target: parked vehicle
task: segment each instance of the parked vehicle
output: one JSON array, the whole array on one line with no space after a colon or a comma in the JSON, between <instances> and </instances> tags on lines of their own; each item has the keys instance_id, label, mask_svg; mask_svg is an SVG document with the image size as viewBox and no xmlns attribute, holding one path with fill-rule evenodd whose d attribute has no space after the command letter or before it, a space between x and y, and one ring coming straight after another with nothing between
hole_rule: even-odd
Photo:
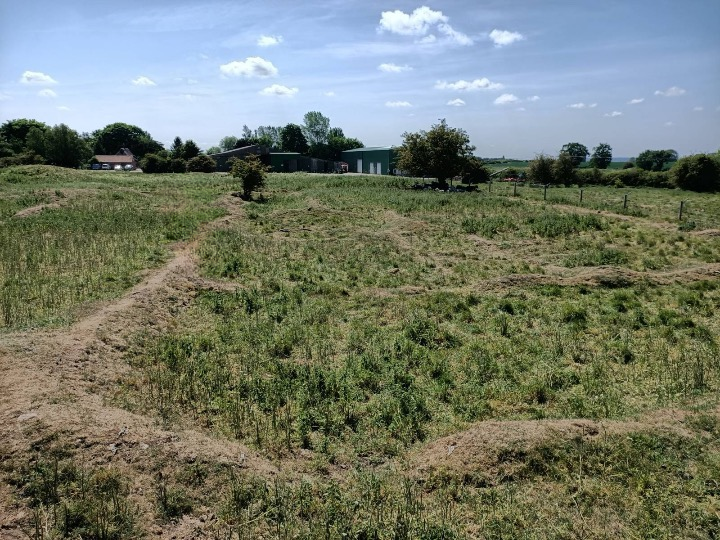
<instances>
[{"instance_id":1,"label":"parked vehicle","mask_svg":"<svg viewBox=\"0 0 720 540\"><path fill-rule=\"evenodd\" d=\"M99 170L101 169L101 165L97 163L93 164L91 166L92 171L93 170Z\"/></svg>"},{"instance_id":2,"label":"parked vehicle","mask_svg":"<svg viewBox=\"0 0 720 540\"><path fill-rule=\"evenodd\" d=\"M121 165L118 164L114 166L114 170L118 171L122 171L122 165Z\"/></svg>"},{"instance_id":3,"label":"parked vehicle","mask_svg":"<svg viewBox=\"0 0 720 540\"><path fill-rule=\"evenodd\" d=\"M108 164L102 164L101 169L104 170L110 170L110 165Z\"/></svg>"},{"instance_id":4,"label":"parked vehicle","mask_svg":"<svg viewBox=\"0 0 720 540\"><path fill-rule=\"evenodd\" d=\"M124 170L129 171L133 170L134 168L135 167L131 164L127 164L124 166Z\"/></svg>"}]
</instances>

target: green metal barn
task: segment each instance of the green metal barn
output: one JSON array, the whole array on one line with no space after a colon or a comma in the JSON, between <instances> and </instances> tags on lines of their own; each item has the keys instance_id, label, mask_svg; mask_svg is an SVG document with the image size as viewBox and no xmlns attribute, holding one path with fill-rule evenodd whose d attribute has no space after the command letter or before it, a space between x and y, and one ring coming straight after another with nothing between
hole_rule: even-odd
<instances>
[{"instance_id":1,"label":"green metal barn","mask_svg":"<svg viewBox=\"0 0 720 540\"><path fill-rule=\"evenodd\" d=\"M348 165L349 172L363 173L368 174L394 174L396 157L394 149L388 146L386 147L370 147L348 150L342 152L342 158Z\"/></svg>"}]
</instances>

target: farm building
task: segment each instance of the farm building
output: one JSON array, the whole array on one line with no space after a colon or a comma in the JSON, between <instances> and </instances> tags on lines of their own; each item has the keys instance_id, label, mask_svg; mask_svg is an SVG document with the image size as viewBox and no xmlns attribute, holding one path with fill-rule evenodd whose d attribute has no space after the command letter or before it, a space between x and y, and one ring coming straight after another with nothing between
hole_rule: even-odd
<instances>
[{"instance_id":1,"label":"farm building","mask_svg":"<svg viewBox=\"0 0 720 540\"><path fill-rule=\"evenodd\" d=\"M123 167L130 165L134 168L138 168L138 163L136 158L128 148L122 148L114 155L95 155L94 158L99 165L108 165L110 169L114 168L117 164Z\"/></svg>"},{"instance_id":2,"label":"farm building","mask_svg":"<svg viewBox=\"0 0 720 540\"><path fill-rule=\"evenodd\" d=\"M342 152L342 159L349 164L349 172L353 172L371 174L394 174L396 157L394 149L388 146L386 147L368 147L349 150Z\"/></svg>"},{"instance_id":3,"label":"farm building","mask_svg":"<svg viewBox=\"0 0 720 540\"><path fill-rule=\"evenodd\" d=\"M236 158L241 159L249 154L253 154L261 156L262 162L269 165L267 157L269 155L269 151L266 147L262 147L258 145L252 145L240 148L236 148L226 151L210 155L216 162L217 171L221 171L226 172L230 170L230 158Z\"/></svg>"},{"instance_id":4,"label":"farm building","mask_svg":"<svg viewBox=\"0 0 720 540\"><path fill-rule=\"evenodd\" d=\"M331 173L340 171L340 162L337 162L304 156L295 152L272 152L269 156L269 162L273 172L295 172L299 171L315 173Z\"/></svg>"}]
</instances>

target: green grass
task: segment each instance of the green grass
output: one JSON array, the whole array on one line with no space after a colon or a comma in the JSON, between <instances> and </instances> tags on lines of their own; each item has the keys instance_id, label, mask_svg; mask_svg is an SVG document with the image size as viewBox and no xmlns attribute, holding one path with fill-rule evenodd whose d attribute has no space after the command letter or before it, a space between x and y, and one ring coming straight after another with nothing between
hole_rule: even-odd
<instances>
[{"instance_id":1,"label":"green grass","mask_svg":"<svg viewBox=\"0 0 720 540\"><path fill-rule=\"evenodd\" d=\"M227 440L238 440L282 469L274 478L206 460L147 466L155 477L150 494L157 523L213 513L219 537L336 538L515 538L520 530L526 538L710 538L718 528L718 446L717 397L720 393L719 285L713 280L682 278L682 270L720 261L720 240L704 230L718 228L720 212L716 197L663 190L630 190L630 207L622 211L622 192L608 188L588 188L580 205L577 188L551 188L545 202L542 190L495 185L490 193L438 193L407 190L410 179L272 174L263 201L242 203L241 216L209 230L197 247L200 269L208 284L159 331L139 332L126 354L131 367L116 399L137 412L151 415L169 429L191 426ZM141 269L160 264L170 242L189 237L220 211L209 203L234 188L226 177L194 175L149 177L120 174L104 185L90 174L39 177L47 168L0 172L3 225L29 228L11 237L66 238L78 260L100 251L71 233L81 229L110 254L89 265L83 278L63 278L62 265L53 263L54 244L26 244L23 271L39 277L43 268L61 291L75 280L101 279L105 265L124 280L53 308L60 319L88 301L126 291ZM680 430L628 428L627 433L542 441L498 452L460 470L436 467L426 475L408 465L427 444L486 420L635 419L663 408L691 411ZM695 230L678 230L670 212L679 200L687 200L697 219ZM18 209L57 200L56 189L71 199L64 205L23 219L12 217ZM44 474L22 474L16 487L43 485ZM0 252L0 268L12 267L8 250ZM24 302L44 314L39 295ZM76 457L59 457L60 469ZM664 277L670 271L680 276L675 283ZM72 474L66 492L75 490Z\"/></svg>"}]
</instances>

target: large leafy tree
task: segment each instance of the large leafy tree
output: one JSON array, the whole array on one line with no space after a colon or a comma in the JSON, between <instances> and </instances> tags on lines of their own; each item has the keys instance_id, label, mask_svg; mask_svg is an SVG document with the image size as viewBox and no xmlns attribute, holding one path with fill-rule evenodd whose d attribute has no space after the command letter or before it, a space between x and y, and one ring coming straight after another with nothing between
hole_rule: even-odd
<instances>
[{"instance_id":1,"label":"large leafy tree","mask_svg":"<svg viewBox=\"0 0 720 540\"><path fill-rule=\"evenodd\" d=\"M636 166L642 169L652 171L662 171L666 164L677 161L678 155L676 151L671 149L666 150L645 150L638 155L635 161Z\"/></svg>"},{"instance_id":2,"label":"large leafy tree","mask_svg":"<svg viewBox=\"0 0 720 540\"><path fill-rule=\"evenodd\" d=\"M555 159L544 154L538 154L536 158L529 163L528 170L528 177L531 183L545 185L555 183Z\"/></svg>"},{"instance_id":3,"label":"large leafy tree","mask_svg":"<svg viewBox=\"0 0 720 540\"><path fill-rule=\"evenodd\" d=\"M111 155L116 153L122 148L128 148L136 157L141 157L148 153L155 153L160 152L163 148L162 144L153 139L151 135L137 126L121 123L113 123L92 133L94 144L93 150L95 154Z\"/></svg>"},{"instance_id":4,"label":"large leafy tree","mask_svg":"<svg viewBox=\"0 0 720 540\"><path fill-rule=\"evenodd\" d=\"M602 169L606 169L612 161L612 149L610 145L606 143L601 143L596 147L594 149L590 161L590 165L595 168Z\"/></svg>"},{"instance_id":5,"label":"large leafy tree","mask_svg":"<svg viewBox=\"0 0 720 540\"><path fill-rule=\"evenodd\" d=\"M330 119L317 111L310 111L304 115L302 130L309 145L326 144L330 129Z\"/></svg>"},{"instance_id":6,"label":"large leafy tree","mask_svg":"<svg viewBox=\"0 0 720 540\"><path fill-rule=\"evenodd\" d=\"M179 157L187 161L188 161L200 155L201 151L198 145L192 140L188 138L183 144Z\"/></svg>"},{"instance_id":7,"label":"large leafy tree","mask_svg":"<svg viewBox=\"0 0 720 540\"><path fill-rule=\"evenodd\" d=\"M577 175L573 161L569 154L564 153L560 153L557 159L555 159L552 165L552 183L564 184L569 185L574 183L577 179Z\"/></svg>"},{"instance_id":8,"label":"large leafy tree","mask_svg":"<svg viewBox=\"0 0 720 540\"><path fill-rule=\"evenodd\" d=\"M720 190L720 161L712 155L698 154L681 158L673 168L671 172L671 176L676 185L683 189L704 192L712 192Z\"/></svg>"},{"instance_id":9,"label":"large leafy tree","mask_svg":"<svg viewBox=\"0 0 720 540\"><path fill-rule=\"evenodd\" d=\"M12 154L18 154L27 151L27 137L31 129L35 128L43 132L49 129L48 125L33 119L16 119L7 121L0 126L0 137L4 138L6 144L10 147Z\"/></svg>"},{"instance_id":10,"label":"large leafy tree","mask_svg":"<svg viewBox=\"0 0 720 540\"><path fill-rule=\"evenodd\" d=\"M559 153L563 154L564 153L570 156L573 166L576 167L581 163L585 162L589 153L589 152L586 146L580 143L575 142L571 142L564 145Z\"/></svg>"},{"instance_id":11,"label":"large leafy tree","mask_svg":"<svg viewBox=\"0 0 720 540\"><path fill-rule=\"evenodd\" d=\"M269 126L260 126L255 131L255 138L260 145L268 147L272 149L277 149L281 148L281 139L282 127Z\"/></svg>"},{"instance_id":12,"label":"large leafy tree","mask_svg":"<svg viewBox=\"0 0 720 540\"><path fill-rule=\"evenodd\" d=\"M304 154L308 151L308 143L300 125L289 123L281 130L281 147L284 152L296 152Z\"/></svg>"},{"instance_id":13,"label":"large leafy tree","mask_svg":"<svg viewBox=\"0 0 720 540\"><path fill-rule=\"evenodd\" d=\"M92 153L90 147L77 131L70 129L66 124L59 124L47 130L44 135L45 143L45 152L44 156L48 163L58 166L72 168L79 167L91 157Z\"/></svg>"},{"instance_id":14,"label":"large leafy tree","mask_svg":"<svg viewBox=\"0 0 720 540\"><path fill-rule=\"evenodd\" d=\"M222 151L228 151L233 149L238 141L238 137L232 136L226 136L222 138L219 142L219 146Z\"/></svg>"},{"instance_id":15,"label":"large leafy tree","mask_svg":"<svg viewBox=\"0 0 720 540\"><path fill-rule=\"evenodd\" d=\"M404 132L403 137L403 145L397 149L397 164L398 168L409 173L414 176L428 176L437 178L441 186L446 187L448 179L460 175L467 166L467 161L472 157L472 153L476 148L470 144L469 136L463 129L448 127L445 118L437 124L433 125L429 131L421 131L416 133Z\"/></svg>"}]
</instances>

